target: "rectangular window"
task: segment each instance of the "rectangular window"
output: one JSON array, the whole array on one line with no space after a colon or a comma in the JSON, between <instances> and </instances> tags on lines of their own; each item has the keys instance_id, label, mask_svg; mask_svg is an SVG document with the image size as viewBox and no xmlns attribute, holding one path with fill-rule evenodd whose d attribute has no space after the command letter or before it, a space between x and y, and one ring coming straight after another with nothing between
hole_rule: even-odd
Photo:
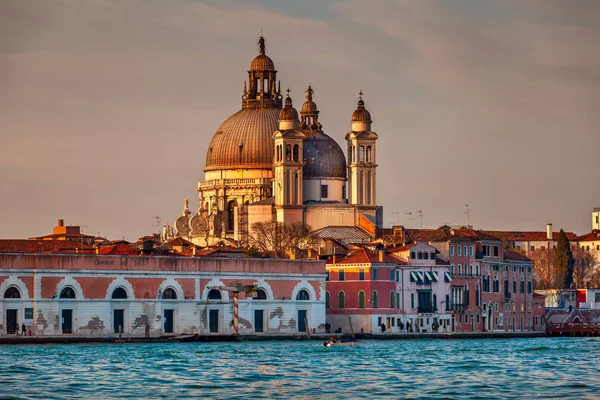
<instances>
[{"instance_id":1,"label":"rectangular window","mask_svg":"<svg viewBox=\"0 0 600 400\"><path fill-rule=\"evenodd\" d=\"M413 259L415 259L416 258L415 253L416 252L411 252L410 254L410 258Z\"/></svg>"},{"instance_id":2,"label":"rectangular window","mask_svg":"<svg viewBox=\"0 0 600 400\"><path fill-rule=\"evenodd\" d=\"M528 287L527 292L528 290L528 294L531 294L532 292L532 282L530 281L528 281L527 285Z\"/></svg>"},{"instance_id":3,"label":"rectangular window","mask_svg":"<svg viewBox=\"0 0 600 400\"><path fill-rule=\"evenodd\" d=\"M498 246L494 246L494 257L498 257L499 255L499 251Z\"/></svg>"},{"instance_id":4,"label":"rectangular window","mask_svg":"<svg viewBox=\"0 0 600 400\"><path fill-rule=\"evenodd\" d=\"M429 253L425 252L423 254L423 259L427 260L428 258L428 254Z\"/></svg>"},{"instance_id":5,"label":"rectangular window","mask_svg":"<svg viewBox=\"0 0 600 400\"><path fill-rule=\"evenodd\" d=\"M414 293L411 293L411 307L412 309L416 308L414 306Z\"/></svg>"},{"instance_id":6,"label":"rectangular window","mask_svg":"<svg viewBox=\"0 0 600 400\"><path fill-rule=\"evenodd\" d=\"M463 255L466 256L467 256L467 246L464 246L463 249Z\"/></svg>"},{"instance_id":7,"label":"rectangular window","mask_svg":"<svg viewBox=\"0 0 600 400\"><path fill-rule=\"evenodd\" d=\"M340 281L344 281L345 279L345 271L343 270L339 270L338 279Z\"/></svg>"},{"instance_id":8,"label":"rectangular window","mask_svg":"<svg viewBox=\"0 0 600 400\"><path fill-rule=\"evenodd\" d=\"M473 267L471 264L469 267L469 276L473 276Z\"/></svg>"},{"instance_id":9,"label":"rectangular window","mask_svg":"<svg viewBox=\"0 0 600 400\"><path fill-rule=\"evenodd\" d=\"M396 293L396 308L400 308L400 294L398 293Z\"/></svg>"},{"instance_id":10,"label":"rectangular window","mask_svg":"<svg viewBox=\"0 0 600 400\"><path fill-rule=\"evenodd\" d=\"M535 251L535 246L530 246L530 251Z\"/></svg>"},{"instance_id":11,"label":"rectangular window","mask_svg":"<svg viewBox=\"0 0 600 400\"><path fill-rule=\"evenodd\" d=\"M516 280L513 280L513 288L512 292L516 294L517 292L517 287Z\"/></svg>"},{"instance_id":12,"label":"rectangular window","mask_svg":"<svg viewBox=\"0 0 600 400\"><path fill-rule=\"evenodd\" d=\"M462 276L462 265L460 264L458 264L458 276Z\"/></svg>"},{"instance_id":13,"label":"rectangular window","mask_svg":"<svg viewBox=\"0 0 600 400\"><path fill-rule=\"evenodd\" d=\"M524 293L525 291L525 283L522 279L520 282L520 293Z\"/></svg>"},{"instance_id":14,"label":"rectangular window","mask_svg":"<svg viewBox=\"0 0 600 400\"><path fill-rule=\"evenodd\" d=\"M372 269L372 280L375 281L377 280L377 269L373 268Z\"/></svg>"},{"instance_id":15,"label":"rectangular window","mask_svg":"<svg viewBox=\"0 0 600 400\"><path fill-rule=\"evenodd\" d=\"M328 185L321 185L321 198L328 198Z\"/></svg>"},{"instance_id":16,"label":"rectangular window","mask_svg":"<svg viewBox=\"0 0 600 400\"><path fill-rule=\"evenodd\" d=\"M470 246L469 249L469 256L473 256L473 246Z\"/></svg>"},{"instance_id":17,"label":"rectangular window","mask_svg":"<svg viewBox=\"0 0 600 400\"><path fill-rule=\"evenodd\" d=\"M330 271L327 271L326 274L326 281L329 281L330 279Z\"/></svg>"},{"instance_id":18,"label":"rectangular window","mask_svg":"<svg viewBox=\"0 0 600 400\"><path fill-rule=\"evenodd\" d=\"M364 269L360 268L362 269L359 269L359 280L363 281L364 279L365 281L365 273Z\"/></svg>"},{"instance_id":19,"label":"rectangular window","mask_svg":"<svg viewBox=\"0 0 600 400\"><path fill-rule=\"evenodd\" d=\"M450 275L453 276L454 276L454 264L451 264L450 271Z\"/></svg>"},{"instance_id":20,"label":"rectangular window","mask_svg":"<svg viewBox=\"0 0 600 400\"><path fill-rule=\"evenodd\" d=\"M390 281L392 281L392 283L395 279L395 272L393 268L390 268Z\"/></svg>"},{"instance_id":21,"label":"rectangular window","mask_svg":"<svg viewBox=\"0 0 600 400\"><path fill-rule=\"evenodd\" d=\"M396 271L396 282L400 282L400 271Z\"/></svg>"},{"instance_id":22,"label":"rectangular window","mask_svg":"<svg viewBox=\"0 0 600 400\"><path fill-rule=\"evenodd\" d=\"M454 247L452 244L450 247L450 256L454 256Z\"/></svg>"},{"instance_id":23,"label":"rectangular window","mask_svg":"<svg viewBox=\"0 0 600 400\"><path fill-rule=\"evenodd\" d=\"M461 256L461 246L457 246L457 256Z\"/></svg>"},{"instance_id":24,"label":"rectangular window","mask_svg":"<svg viewBox=\"0 0 600 400\"><path fill-rule=\"evenodd\" d=\"M480 266L478 265L476 265L476 276L479 276L480 274Z\"/></svg>"},{"instance_id":25,"label":"rectangular window","mask_svg":"<svg viewBox=\"0 0 600 400\"><path fill-rule=\"evenodd\" d=\"M448 295L446 295L445 300L445 311L450 311L450 296Z\"/></svg>"}]
</instances>

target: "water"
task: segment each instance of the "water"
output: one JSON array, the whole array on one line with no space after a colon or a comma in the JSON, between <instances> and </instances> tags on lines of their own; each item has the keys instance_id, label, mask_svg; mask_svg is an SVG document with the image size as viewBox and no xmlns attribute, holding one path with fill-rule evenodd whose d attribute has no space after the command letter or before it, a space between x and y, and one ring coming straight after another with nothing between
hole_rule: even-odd
<instances>
[{"instance_id":1,"label":"water","mask_svg":"<svg viewBox=\"0 0 600 400\"><path fill-rule=\"evenodd\" d=\"M68 345L16 345L0 346L0 399L38 399L197 398L203 397L227 399L265 398L369 398L380 397L401 398L476 399L499 398L598 398L600 394L600 338L536 338L532 339L420 340L362 341L359 347L323 347L316 341L213 343L114 344Z\"/></svg>"}]
</instances>

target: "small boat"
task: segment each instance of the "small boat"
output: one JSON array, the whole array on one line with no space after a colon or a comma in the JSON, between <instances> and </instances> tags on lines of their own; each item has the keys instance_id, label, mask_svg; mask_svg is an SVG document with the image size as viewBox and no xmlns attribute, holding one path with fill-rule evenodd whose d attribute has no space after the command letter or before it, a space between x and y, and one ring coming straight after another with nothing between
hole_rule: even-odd
<instances>
[{"instance_id":1,"label":"small boat","mask_svg":"<svg viewBox=\"0 0 600 400\"><path fill-rule=\"evenodd\" d=\"M358 346L360 342L358 340L354 339L340 339L342 340L334 341L325 341L321 344L326 347L343 346Z\"/></svg>"}]
</instances>

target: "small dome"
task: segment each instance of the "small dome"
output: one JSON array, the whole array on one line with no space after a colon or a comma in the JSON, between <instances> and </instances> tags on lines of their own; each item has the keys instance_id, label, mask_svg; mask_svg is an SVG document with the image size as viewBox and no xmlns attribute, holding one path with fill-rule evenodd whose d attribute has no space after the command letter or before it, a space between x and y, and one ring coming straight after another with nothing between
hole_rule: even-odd
<instances>
[{"instance_id":1,"label":"small dome","mask_svg":"<svg viewBox=\"0 0 600 400\"><path fill-rule=\"evenodd\" d=\"M279 120L282 121L299 121L298 113L296 109L294 108L292 104L292 100L289 95L289 88L288 90L288 94L285 101L285 107L280 111L279 116Z\"/></svg>"},{"instance_id":2,"label":"small dome","mask_svg":"<svg viewBox=\"0 0 600 400\"><path fill-rule=\"evenodd\" d=\"M264 54L260 54L254 58L251 64L250 69L252 71L275 71L274 63L273 62L270 57L269 57Z\"/></svg>"},{"instance_id":3,"label":"small dome","mask_svg":"<svg viewBox=\"0 0 600 400\"><path fill-rule=\"evenodd\" d=\"M346 161L344 153L338 144L334 139L322 132L314 131L303 141L303 155L305 163L303 170L303 178L337 178L346 179Z\"/></svg>"},{"instance_id":4,"label":"small dome","mask_svg":"<svg viewBox=\"0 0 600 400\"><path fill-rule=\"evenodd\" d=\"M302 107L301 112L303 115L312 114L316 113L317 115L319 112L316 104L313 100L312 96L314 92L310 85L306 91L307 95L306 97L307 101L305 101Z\"/></svg>"},{"instance_id":5,"label":"small dome","mask_svg":"<svg viewBox=\"0 0 600 400\"><path fill-rule=\"evenodd\" d=\"M370 123L372 122L370 113L365 109L364 104L364 102L361 97L358 102L358 106L357 108L352 115L351 123L352 122L365 122Z\"/></svg>"}]
</instances>

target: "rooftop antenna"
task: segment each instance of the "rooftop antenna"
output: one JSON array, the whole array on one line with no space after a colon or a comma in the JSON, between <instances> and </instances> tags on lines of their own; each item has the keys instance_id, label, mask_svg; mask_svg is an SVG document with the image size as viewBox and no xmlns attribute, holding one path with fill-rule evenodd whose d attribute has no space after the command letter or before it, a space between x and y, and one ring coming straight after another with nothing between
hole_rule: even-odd
<instances>
[{"instance_id":1,"label":"rooftop antenna","mask_svg":"<svg viewBox=\"0 0 600 400\"><path fill-rule=\"evenodd\" d=\"M420 228L422 229L423 212L422 211L420 208L419 210L417 210L418 215L420 219Z\"/></svg>"},{"instance_id":2,"label":"rooftop antenna","mask_svg":"<svg viewBox=\"0 0 600 400\"><path fill-rule=\"evenodd\" d=\"M467 228L471 228L470 221L470 211L471 211L468 204L465 205L466 209L466 211L462 213L467 215Z\"/></svg>"},{"instance_id":3,"label":"rooftop antenna","mask_svg":"<svg viewBox=\"0 0 600 400\"><path fill-rule=\"evenodd\" d=\"M161 227L160 222L160 217L158 216L154 216L156 217L151 217L156 220L156 224L151 225L154 227L157 227L157 231L159 238L160 236L160 229Z\"/></svg>"},{"instance_id":4,"label":"rooftop antenna","mask_svg":"<svg viewBox=\"0 0 600 400\"><path fill-rule=\"evenodd\" d=\"M411 212L406 212L405 215L409 215L408 221L409 219L409 221L415 219L412 217L413 213Z\"/></svg>"},{"instance_id":5,"label":"rooftop antenna","mask_svg":"<svg viewBox=\"0 0 600 400\"><path fill-rule=\"evenodd\" d=\"M399 212L391 212L392 215L394 215L394 213L397 217L397 224L395 225L399 225Z\"/></svg>"}]
</instances>

